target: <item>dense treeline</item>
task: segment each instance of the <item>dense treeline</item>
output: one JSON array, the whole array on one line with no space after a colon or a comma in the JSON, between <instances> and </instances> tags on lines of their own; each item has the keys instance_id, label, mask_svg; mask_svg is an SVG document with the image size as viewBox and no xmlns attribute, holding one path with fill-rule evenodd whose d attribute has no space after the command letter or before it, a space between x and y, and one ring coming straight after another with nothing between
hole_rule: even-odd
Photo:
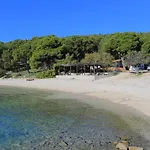
<instances>
[{"instance_id":1,"label":"dense treeline","mask_svg":"<svg viewBox=\"0 0 150 150\"><path fill-rule=\"evenodd\" d=\"M127 32L122 33L118 33L102 35L80 36L73 36L62 38L58 37L54 35L39 37L34 37L30 40L17 40L5 43L0 42L0 72L2 73L8 71L18 72L18 71L34 69L41 69L48 70L52 69L56 65L62 63L66 63L86 61L86 62L90 61L94 61L94 59L98 59L96 61L105 63L105 57L108 63L111 62L107 60L123 58L127 57L131 55L134 58L133 54L138 54L142 55L143 59L147 58L150 54L150 33L143 33Z\"/></svg>"}]
</instances>

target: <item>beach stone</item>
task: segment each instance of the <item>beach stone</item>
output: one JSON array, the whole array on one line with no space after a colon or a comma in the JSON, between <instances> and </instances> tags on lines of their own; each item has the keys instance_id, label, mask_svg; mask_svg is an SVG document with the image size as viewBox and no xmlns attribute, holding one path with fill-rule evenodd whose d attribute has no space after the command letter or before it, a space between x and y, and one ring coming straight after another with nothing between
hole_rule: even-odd
<instances>
[{"instance_id":1,"label":"beach stone","mask_svg":"<svg viewBox=\"0 0 150 150\"><path fill-rule=\"evenodd\" d=\"M121 141L121 143L122 143L128 147L128 142L126 141Z\"/></svg>"},{"instance_id":2,"label":"beach stone","mask_svg":"<svg viewBox=\"0 0 150 150\"><path fill-rule=\"evenodd\" d=\"M46 141L43 141L39 143L40 146L44 146L46 143Z\"/></svg>"},{"instance_id":3,"label":"beach stone","mask_svg":"<svg viewBox=\"0 0 150 150\"><path fill-rule=\"evenodd\" d=\"M127 150L145 150L143 148L134 146L130 146Z\"/></svg>"},{"instance_id":4,"label":"beach stone","mask_svg":"<svg viewBox=\"0 0 150 150\"><path fill-rule=\"evenodd\" d=\"M116 146L117 149L120 150L127 150L127 146L123 143L118 143Z\"/></svg>"},{"instance_id":5,"label":"beach stone","mask_svg":"<svg viewBox=\"0 0 150 150\"><path fill-rule=\"evenodd\" d=\"M62 140L59 144L60 146L64 148L64 146L65 148L68 144L63 141Z\"/></svg>"}]
</instances>

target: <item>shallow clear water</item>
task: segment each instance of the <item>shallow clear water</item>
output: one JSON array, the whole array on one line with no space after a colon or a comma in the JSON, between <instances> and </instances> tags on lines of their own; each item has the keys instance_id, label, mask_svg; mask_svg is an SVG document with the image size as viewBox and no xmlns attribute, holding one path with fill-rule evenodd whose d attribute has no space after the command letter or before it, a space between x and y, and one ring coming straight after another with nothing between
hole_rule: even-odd
<instances>
[{"instance_id":1,"label":"shallow clear water","mask_svg":"<svg viewBox=\"0 0 150 150\"><path fill-rule=\"evenodd\" d=\"M100 149L102 150L113 149L113 142L120 139L121 137L125 136L129 139L131 143L141 146L142 145L146 147L148 143L141 136L134 132L128 127L126 123L117 116L110 112L100 109L96 109L91 106L87 104L82 103L74 99L58 99L53 96L61 93L48 92L44 91L16 88L0 87L0 149L15 149L13 150L22 149L76 149Z\"/></svg>"}]
</instances>

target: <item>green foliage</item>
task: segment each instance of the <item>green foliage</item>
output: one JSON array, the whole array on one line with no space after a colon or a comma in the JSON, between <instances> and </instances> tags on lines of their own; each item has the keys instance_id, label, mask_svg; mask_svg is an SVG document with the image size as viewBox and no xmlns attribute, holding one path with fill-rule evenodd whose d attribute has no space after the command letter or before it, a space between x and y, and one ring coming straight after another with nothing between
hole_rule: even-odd
<instances>
[{"instance_id":1,"label":"green foliage","mask_svg":"<svg viewBox=\"0 0 150 150\"><path fill-rule=\"evenodd\" d=\"M6 71L0 68L0 78L4 76L6 72Z\"/></svg>"},{"instance_id":2,"label":"green foliage","mask_svg":"<svg viewBox=\"0 0 150 150\"><path fill-rule=\"evenodd\" d=\"M83 61L80 62L87 63L92 63L90 64L98 63L100 61L100 57L99 53L91 53L89 54L85 54L85 58L81 60Z\"/></svg>"},{"instance_id":3,"label":"green foliage","mask_svg":"<svg viewBox=\"0 0 150 150\"><path fill-rule=\"evenodd\" d=\"M28 74L30 69L34 69L51 70L56 66L60 64L69 64L81 62L95 63L96 62L100 63L103 66L108 66L113 58L116 59L127 57L129 57L129 54L133 52L138 52L141 56L140 51L146 59L149 59L150 53L150 33L144 33L126 32L123 33L118 33L102 35L80 36L73 36L62 38L58 37L54 35L39 37L34 37L30 40L20 40L20 39L6 43L0 42L0 68L5 71L14 71L12 72L28 71ZM136 56L137 62L144 62Z\"/></svg>"},{"instance_id":4,"label":"green foliage","mask_svg":"<svg viewBox=\"0 0 150 150\"><path fill-rule=\"evenodd\" d=\"M26 71L15 72L11 72L11 71L6 73L4 77L3 75L3 78L36 78L36 75L40 72L42 71L36 70L30 70L30 72Z\"/></svg>"},{"instance_id":5,"label":"green foliage","mask_svg":"<svg viewBox=\"0 0 150 150\"><path fill-rule=\"evenodd\" d=\"M47 70L49 71L45 71L38 73L36 77L40 79L47 78L54 78L56 76L55 71L56 70Z\"/></svg>"},{"instance_id":6,"label":"green foliage","mask_svg":"<svg viewBox=\"0 0 150 150\"><path fill-rule=\"evenodd\" d=\"M143 34L141 34L141 38L143 45L142 43L141 51L146 55L150 55L150 32Z\"/></svg>"},{"instance_id":7,"label":"green foliage","mask_svg":"<svg viewBox=\"0 0 150 150\"><path fill-rule=\"evenodd\" d=\"M99 52L96 53L86 54L84 59L81 61L84 63L88 63L92 64L99 63L101 66L106 67L110 66L112 63L113 58L109 53L103 52L101 52L97 53Z\"/></svg>"},{"instance_id":8,"label":"green foliage","mask_svg":"<svg viewBox=\"0 0 150 150\"><path fill-rule=\"evenodd\" d=\"M77 62L74 60L73 61L73 56L71 56L68 54L66 54L65 58L57 61L57 63L55 63L54 67L55 65L55 67L60 65L63 64L73 64Z\"/></svg>"},{"instance_id":9,"label":"green foliage","mask_svg":"<svg viewBox=\"0 0 150 150\"><path fill-rule=\"evenodd\" d=\"M102 37L99 35L94 35L92 36L74 36L68 37L63 40L62 53L62 57L66 57L64 56L68 53L71 57L72 55L73 59L77 60L79 62L84 58L86 53L90 53L97 52L98 50L98 46L100 41Z\"/></svg>"},{"instance_id":10,"label":"green foliage","mask_svg":"<svg viewBox=\"0 0 150 150\"><path fill-rule=\"evenodd\" d=\"M3 68L6 70L11 70L12 68L13 63L12 52L8 50L4 50L6 51L3 51L2 56Z\"/></svg>"},{"instance_id":11,"label":"green foliage","mask_svg":"<svg viewBox=\"0 0 150 150\"><path fill-rule=\"evenodd\" d=\"M99 53L100 57L100 62L102 66L106 67L111 66L113 60L114 60L113 56L108 53L104 52L101 52Z\"/></svg>"},{"instance_id":12,"label":"green foliage","mask_svg":"<svg viewBox=\"0 0 150 150\"><path fill-rule=\"evenodd\" d=\"M133 51L133 52L128 53L125 57L126 66L130 66L130 65L134 66L138 65L142 63L142 64L146 64L150 62L150 57L149 57L145 55L144 54L144 53L140 51L140 52Z\"/></svg>"},{"instance_id":13,"label":"green foliage","mask_svg":"<svg viewBox=\"0 0 150 150\"><path fill-rule=\"evenodd\" d=\"M100 47L100 51L104 51L109 53L115 57L116 59L120 58L120 57L125 55L130 51L140 51L142 43L140 40L140 38L138 34L130 32L125 32L123 33L117 33L109 35L106 36L103 40Z\"/></svg>"}]
</instances>

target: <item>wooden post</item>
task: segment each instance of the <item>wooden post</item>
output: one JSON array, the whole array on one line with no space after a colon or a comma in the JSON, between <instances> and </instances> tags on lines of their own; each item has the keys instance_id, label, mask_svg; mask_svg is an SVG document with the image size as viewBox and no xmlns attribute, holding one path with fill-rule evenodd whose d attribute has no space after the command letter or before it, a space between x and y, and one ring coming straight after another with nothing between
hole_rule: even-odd
<instances>
[{"instance_id":1,"label":"wooden post","mask_svg":"<svg viewBox=\"0 0 150 150\"><path fill-rule=\"evenodd\" d=\"M94 64L94 80L96 80L96 76L95 67L95 62Z\"/></svg>"},{"instance_id":2,"label":"wooden post","mask_svg":"<svg viewBox=\"0 0 150 150\"><path fill-rule=\"evenodd\" d=\"M59 76L60 74L60 65L59 67Z\"/></svg>"},{"instance_id":3,"label":"wooden post","mask_svg":"<svg viewBox=\"0 0 150 150\"><path fill-rule=\"evenodd\" d=\"M78 67L76 63L76 75L78 72Z\"/></svg>"},{"instance_id":4,"label":"wooden post","mask_svg":"<svg viewBox=\"0 0 150 150\"><path fill-rule=\"evenodd\" d=\"M70 66L70 75L71 73L71 64Z\"/></svg>"},{"instance_id":5,"label":"wooden post","mask_svg":"<svg viewBox=\"0 0 150 150\"><path fill-rule=\"evenodd\" d=\"M125 62L124 57L121 57L121 62L123 66L124 72L126 70L125 66Z\"/></svg>"},{"instance_id":6,"label":"wooden post","mask_svg":"<svg viewBox=\"0 0 150 150\"><path fill-rule=\"evenodd\" d=\"M66 74L66 65L65 67L65 76Z\"/></svg>"},{"instance_id":7,"label":"wooden post","mask_svg":"<svg viewBox=\"0 0 150 150\"><path fill-rule=\"evenodd\" d=\"M95 63L94 65L94 76L95 74Z\"/></svg>"},{"instance_id":8,"label":"wooden post","mask_svg":"<svg viewBox=\"0 0 150 150\"><path fill-rule=\"evenodd\" d=\"M90 76L91 74L91 66L89 64L90 72Z\"/></svg>"}]
</instances>

